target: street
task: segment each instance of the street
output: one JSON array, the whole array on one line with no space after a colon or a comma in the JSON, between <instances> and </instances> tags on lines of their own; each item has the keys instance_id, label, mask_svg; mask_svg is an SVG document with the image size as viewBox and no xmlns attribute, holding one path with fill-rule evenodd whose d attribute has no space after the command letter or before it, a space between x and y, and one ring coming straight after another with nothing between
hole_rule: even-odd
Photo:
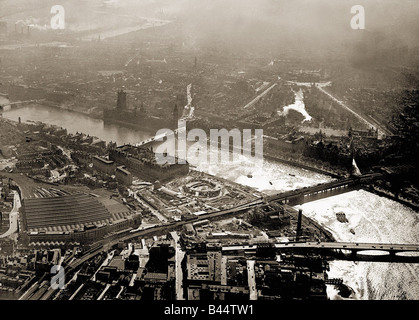
<instances>
[{"instance_id":1,"label":"street","mask_svg":"<svg viewBox=\"0 0 419 320\"><path fill-rule=\"evenodd\" d=\"M0 238L4 238L9 236L13 234L18 231L18 211L21 206L20 196L19 195L15 190L10 191L14 193L14 205L11 211L9 218L10 225L8 230L4 234L0 235Z\"/></svg>"},{"instance_id":2,"label":"street","mask_svg":"<svg viewBox=\"0 0 419 320\"><path fill-rule=\"evenodd\" d=\"M257 300L256 280L255 279L255 269L254 271L255 261L253 260L247 260L247 266L248 278L248 282L250 294L249 300Z\"/></svg>"}]
</instances>

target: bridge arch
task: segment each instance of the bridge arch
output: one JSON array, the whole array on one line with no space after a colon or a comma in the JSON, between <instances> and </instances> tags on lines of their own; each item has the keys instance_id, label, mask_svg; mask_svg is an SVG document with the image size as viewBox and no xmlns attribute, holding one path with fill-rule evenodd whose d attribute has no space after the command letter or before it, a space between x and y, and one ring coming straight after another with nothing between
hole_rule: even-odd
<instances>
[{"instance_id":1,"label":"bridge arch","mask_svg":"<svg viewBox=\"0 0 419 320\"><path fill-rule=\"evenodd\" d=\"M357 249L356 254L360 255L373 256L383 256L392 254L388 251L383 249L364 249L362 250L358 250Z\"/></svg>"},{"instance_id":2,"label":"bridge arch","mask_svg":"<svg viewBox=\"0 0 419 320\"><path fill-rule=\"evenodd\" d=\"M419 252L417 251L399 251L401 252L396 252L395 254L396 256L407 257L419 257Z\"/></svg>"}]
</instances>

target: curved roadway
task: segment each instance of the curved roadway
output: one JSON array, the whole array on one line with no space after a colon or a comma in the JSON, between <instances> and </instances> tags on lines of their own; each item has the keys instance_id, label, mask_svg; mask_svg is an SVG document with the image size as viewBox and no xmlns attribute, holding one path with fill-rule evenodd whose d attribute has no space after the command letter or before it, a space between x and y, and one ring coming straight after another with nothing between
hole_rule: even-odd
<instances>
[{"instance_id":1,"label":"curved roadway","mask_svg":"<svg viewBox=\"0 0 419 320\"><path fill-rule=\"evenodd\" d=\"M9 220L10 224L9 229L4 234L0 235L0 238L4 238L9 236L17 232L18 230L18 217L19 213L18 211L21 206L20 196L19 195L17 191L11 190L14 194L14 204L9 216Z\"/></svg>"}]
</instances>

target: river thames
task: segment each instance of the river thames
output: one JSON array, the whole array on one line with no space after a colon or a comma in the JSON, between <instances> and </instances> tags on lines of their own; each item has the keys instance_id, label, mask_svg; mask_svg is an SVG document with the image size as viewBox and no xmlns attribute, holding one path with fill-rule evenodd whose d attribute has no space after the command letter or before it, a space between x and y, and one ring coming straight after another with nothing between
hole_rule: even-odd
<instances>
[{"instance_id":1,"label":"river thames","mask_svg":"<svg viewBox=\"0 0 419 320\"><path fill-rule=\"evenodd\" d=\"M419 220L417 212L399 203L363 190L359 190L304 204L296 207L303 209L304 214L315 220L331 232L337 241L400 243L419 243ZM342 279L354 292L352 298L373 300L390 299L419 299L419 266L414 264L396 263L384 263L333 261L330 268L329 277ZM238 160L219 167L206 164L199 164L196 169L251 187L268 194L309 186L333 180L331 177L275 162L263 160L263 167L256 167L253 159L243 156ZM59 126L67 129L69 133L81 132L95 136L107 142L112 141L120 145L126 143L137 143L153 136L153 133L111 124L104 124L102 120L90 118L86 115L39 105L31 105L3 112L3 117L15 121L20 117L22 121L38 121ZM336 218L337 212L344 212L349 222L341 224ZM340 299L333 287L328 285L328 294L331 299ZM351 228L355 233L349 232Z\"/></svg>"}]
</instances>

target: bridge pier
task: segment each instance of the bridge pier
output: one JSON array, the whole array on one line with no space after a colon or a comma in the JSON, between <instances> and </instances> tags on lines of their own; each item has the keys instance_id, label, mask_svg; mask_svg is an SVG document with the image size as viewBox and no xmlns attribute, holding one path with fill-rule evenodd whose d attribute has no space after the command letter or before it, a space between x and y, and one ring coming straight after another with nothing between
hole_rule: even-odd
<instances>
[{"instance_id":1,"label":"bridge pier","mask_svg":"<svg viewBox=\"0 0 419 320\"><path fill-rule=\"evenodd\" d=\"M390 261L392 261L396 260L396 254L397 252L393 250L390 250L389 253L389 257Z\"/></svg>"},{"instance_id":2,"label":"bridge pier","mask_svg":"<svg viewBox=\"0 0 419 320\"><path fill-rule=\"evenodd\" d=\"M357 260L357 256L358 250L356 250L352 249L351 252L350 256L351 260L355 261Z\"/></svg>"}]
</instances>

